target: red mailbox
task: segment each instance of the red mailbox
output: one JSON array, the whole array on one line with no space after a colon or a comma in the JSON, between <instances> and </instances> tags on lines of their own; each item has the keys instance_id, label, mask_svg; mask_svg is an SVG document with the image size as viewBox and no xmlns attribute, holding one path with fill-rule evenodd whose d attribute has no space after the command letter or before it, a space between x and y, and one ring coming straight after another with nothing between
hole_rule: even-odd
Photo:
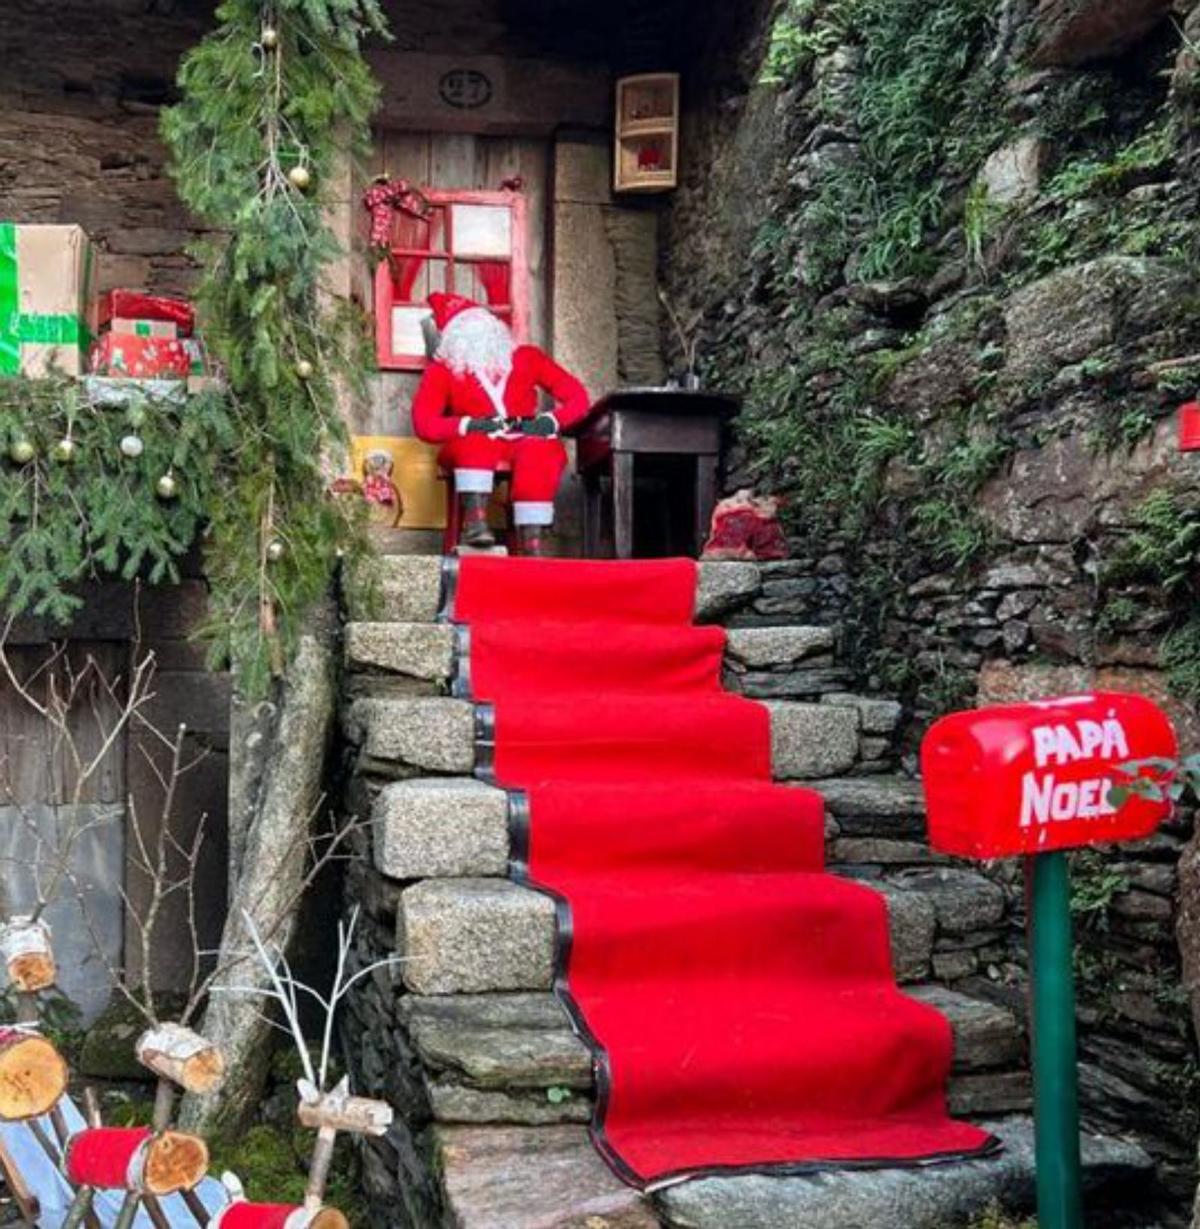
<instances>
[{"instance_id":1,"label":"red mailbox","mask_svg":"<svg viewBox=\"0 0 1200 1229\"><path fill-rule=\"evenodd\" d=\"M1168 717L1150 700L1135 694L1096 693L955 713L935 723L923 742L921 756L931 845L944 853L983 859L1022 855L1146 837L1155 831L1170 809L1170 803L1132 795L1120 808L1109 801L1111 787L1129 779L1119 768L1130 761L1177 757L1177 739Z\"/></svg>"}]
</instances>

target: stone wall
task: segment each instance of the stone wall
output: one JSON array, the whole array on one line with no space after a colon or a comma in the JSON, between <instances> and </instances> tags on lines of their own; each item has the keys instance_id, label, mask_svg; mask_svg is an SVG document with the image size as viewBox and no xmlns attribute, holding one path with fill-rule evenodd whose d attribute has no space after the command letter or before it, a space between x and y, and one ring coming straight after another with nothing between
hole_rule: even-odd
<instances>
[{"instance_id":1,"label":"stone wall","mask_svg":"<svg viewBox=\"0 0 1200 1229\"><path fill-rule=\"evenodd\" d=\"M200 234L179 203L165 168L165 151L158 138L158 108L171 98L178 56L198 40L210 22L212 4L199 0L171 6L114 0L91 3L73 0L51 6L22 0L7 3L0 38L0 58L5 66L0 78L0 218L25 222L77 222L98 243L100 287L135 286L166 293L188 293L197 271L184 249Z\"/></svg>"},{"instance_id":2,"label":"stone wall","mask_svg":"<svg viewBox=\"0 0 1200 1229\"><path fill-rule=\"evenodd\" d=\"M903 701L899 761L913 773L919 737L933 716L958 706L1100 686L1141 691L1167 703L1189 748L1197 737L1194 639L1196 458L1177 449L1173 413L1200 376L1197 292L1192 53L1160 3L1055 2L932 6L780 4L747 12L739 28L701 46L684 127L687 174L664 227L663 281L680 304L703 312L702 347L709 379L748 395L730 485L752 481L787 494L794 558L766 577L762 597L735 622L837 626L837 657L855 689ZM1176 867L1193 829L1185 814L1147 844L1076 862L1085 1108L1092 1122L1134 1132L1156 1152L1183 1211L1194 1173L1195 1046L1174 931L1178 908ZM1014 908L1003 952L980 962L993 994L1020 1009L1024 997L1018 884L1008 884ZM934 156L921 182L908 182L904 98ZM956 57L924 77L921 56L942 37ZM1200 19L1179 4L1177 16L1190 31ZM792 22L772 50L772 22ZM905 55L882 40L907 37Z\"/></svg>"}]
</instances>

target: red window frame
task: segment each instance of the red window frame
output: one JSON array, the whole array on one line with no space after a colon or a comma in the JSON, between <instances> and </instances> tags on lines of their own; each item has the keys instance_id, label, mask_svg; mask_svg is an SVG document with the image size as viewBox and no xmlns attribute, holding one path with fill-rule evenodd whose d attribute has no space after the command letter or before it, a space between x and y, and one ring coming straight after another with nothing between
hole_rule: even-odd
<instances>
[{"instance_id":1,"label":"red window frame","mask_svg":"<svg viewBox=\"0 0 1200 1229\"><path fill-rule=\"evenodd\" d=\"M426 355L395 351L392 309L397 306L421 306L425 300L403 297L403 288L395 282L398 268L414 273L412 262L445 262L445 291L452 293L472 293L471 289L459 275L464 267L509 264L508 304L488 304L511 328L518 345L529 341L531 293L527 255L527 200L522 193L509 190L493 191L423 189L446 233L440 250L433 250L434 223L398 213L388 260L381 260L375 272L374 296L377 364L381 370L421 371L429 364ZM461 257L455 255L452 209L456 205L477 205L507 207L512 211L510 259Z\"/></svg>"}]
</instances>

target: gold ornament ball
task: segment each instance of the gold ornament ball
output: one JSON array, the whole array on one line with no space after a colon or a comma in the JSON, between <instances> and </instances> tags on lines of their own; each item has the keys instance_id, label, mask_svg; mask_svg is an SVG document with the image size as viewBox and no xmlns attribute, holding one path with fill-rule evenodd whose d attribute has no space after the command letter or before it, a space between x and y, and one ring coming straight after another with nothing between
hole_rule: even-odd
<instances>
[{"instance_id":1,"label":"gold ornament ball","mask_svg":"<svg viewBox=\"0 0 1200 1229\"><path fill-rule=\"evenodd\" d=\"M273 27L267 26L262 29L260 39L261 45L267 49L274 49L277 45L279 40L278 31Z\"/></svg>"},{"instance_id":2,"label":"gold ornament ball","mask_svg":"<svg viewBox=\"0 0 1200 1229\"><path fill-rule=\"evenodd\" d=\"M299 378L306 381L312 378L314 374L314 366L308 359L301 359L296 365L296 373Z\"/></svg>"},{"instance_id":3,"label":"gold ornament ball","mask_svg":"<svg viewBox=\"0 0 1200 1229\"><path fill-rule=\"evenodd\" d=\"M301 191L307 189L311 182L311 175L307 167L303 165L296 165L289 170L288 174L288 178L293 187Z\"/></svg>"},{"instance_id":4,"label":"gold ornament ball","mask_svg":"<svg viewBox=\"0 0 1200 1229\"><path fill-rule=\"evenodd\" d=\"M268 559L273 562L277 562L283 557L285 550L283 543L278 540L273 540L268 544L267 551Z\"/></svg>"},{"instance_id":5,"label":"gold ornament ball","mask_svg":"<svg viewBox=\"0 0 1200 1229\"><path fill-rule=\"evenodd\" d=\"M173 475L168 472L160 477L157 482L156 487L157 494L164 499L170 499L174 498L177 492L177 484Z\"/></svg>"},{"instance_id":6,"label":"gold ornament ball","mask_svg":"<svg viewBox=\"0 0 1200 1229\"><path fill-rule=\"evenodd\" d=\"M15 463L23 465L33 460L35 453L34 445L27 438L21 437L14 441L9 450L10 459Z\"/></svg>"},{"instance_id":7,"label":"gold ornament ball","mask_svg":"<svg viewBox=\"0 0 1200 1229\"><path fill-rule=\"evenodd\" d=\"M69 437L65 437L56 443L54 450L54 456L57 461L64 463L69 463L74 459L77 451L77 447L74 441Z\"/></svg>"}]
</instances>

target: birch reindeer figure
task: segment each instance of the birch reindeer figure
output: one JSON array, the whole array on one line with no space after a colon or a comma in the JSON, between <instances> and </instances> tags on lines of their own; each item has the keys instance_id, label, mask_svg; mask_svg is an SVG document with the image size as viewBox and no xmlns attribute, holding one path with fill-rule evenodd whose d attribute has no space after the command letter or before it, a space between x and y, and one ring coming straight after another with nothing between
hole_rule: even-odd
<instances>
[{"instance_id":1,"label":"birch reindeer figure","mask_svg":"<svg viewBox=\"0 0 1200 1229\"><path fill-rule=\"evenodd\" d=\"M208 816L185 812L186 780L207 758L210 750L183 725L167 731L152 722L155 664L153 653L138 657L124 675L105 671L90 655L81 663L61 648L51 648L33 669L9 653L7 627L0 636L0 678L42 731L41 742L57 766L53 807L60 821L48 825L40 808L11 786L21 775L11 761L29 752L0 739L0 802L14 812L23 840L0 850L0 909L0 962L16 995L19 1028L0 1032L0 1121L19 1122L51 1164L55 1189L42 1191L42 1204L64 1209L63 1177L70 1184L64 1229L126 1229L135 1224L170 1229L191 1224L205 1227L228 1198L218 1182L205 1179L209 1154L202 1138L173 1128L180 1092L204 1097L220 1087L227 1067L221 1052L191 1028L208 1004L215 983L257 960L255 951L215 953L201 926ZM56 983L63 962L56 960L47 910L65 903L76 911L75 955L103 969L108 984L145 1022L136 1056L158 1078L152 1127L148 1129L106 1129L93 1108L83 1120L64 1096L68 1069L49 1042L37 1035L38 996ZM123 734L158 785L154 797L126 797L118 807L126 847L120 897L128 936L123 956L114 955L95 912L94 886L78 855L82 844L106 818L86 805L110 750ZM259 916L259 933L267 943L288 926L310 884L336 856L356 825L350 823L325 836L313 836L310 823L274 851L280 866L298 866L286 892ZM30 1229L45 1209L0 1136L0 1171ZM162 995L153 975L163 950L170 950L185 989L183 1006L164 1019ZM28 903L22 913L7 908L6 879ZM5 1089L19 1089L23 1099L6 1098ZM54 1137L41 1120L48 1113Z\"/></svg>"},{"instance_id":2,"label":"birch reindeer figure","mask_svg":"<svg viewBox=\"0 0 1200 1229\"><path fill-rule=\"evenodd\" d=\"M256 996L275 1006L284 1021L282 1027L292 1037L304 1074L298 1082L298 1119L302 1126L317 1132L302 1205L252 1203L235 1193L234 1201L213 1220L211 1229L348 1229L348 1221L340 1211L324 1203L338 1133L377 1136L385 1134L393 1122L393 1108L385 1102L351 1095L347 1076L330 1090L329 1086L334 1044L334 1028L338 1007L356 984L379 969L397 963L397 958L384 959L350 974L349 967L358 915L356 908L347 924L339 922L336 970L330 990L324 994L295 977L285 953L265 943L252 919L245 915L245 926L267 981L267 986L229 986L224 992ZM307 998L318 1006L323 1020L318 1051L315 1059L301 1023L301 998Z\"/></svg>"}]
</instances>

